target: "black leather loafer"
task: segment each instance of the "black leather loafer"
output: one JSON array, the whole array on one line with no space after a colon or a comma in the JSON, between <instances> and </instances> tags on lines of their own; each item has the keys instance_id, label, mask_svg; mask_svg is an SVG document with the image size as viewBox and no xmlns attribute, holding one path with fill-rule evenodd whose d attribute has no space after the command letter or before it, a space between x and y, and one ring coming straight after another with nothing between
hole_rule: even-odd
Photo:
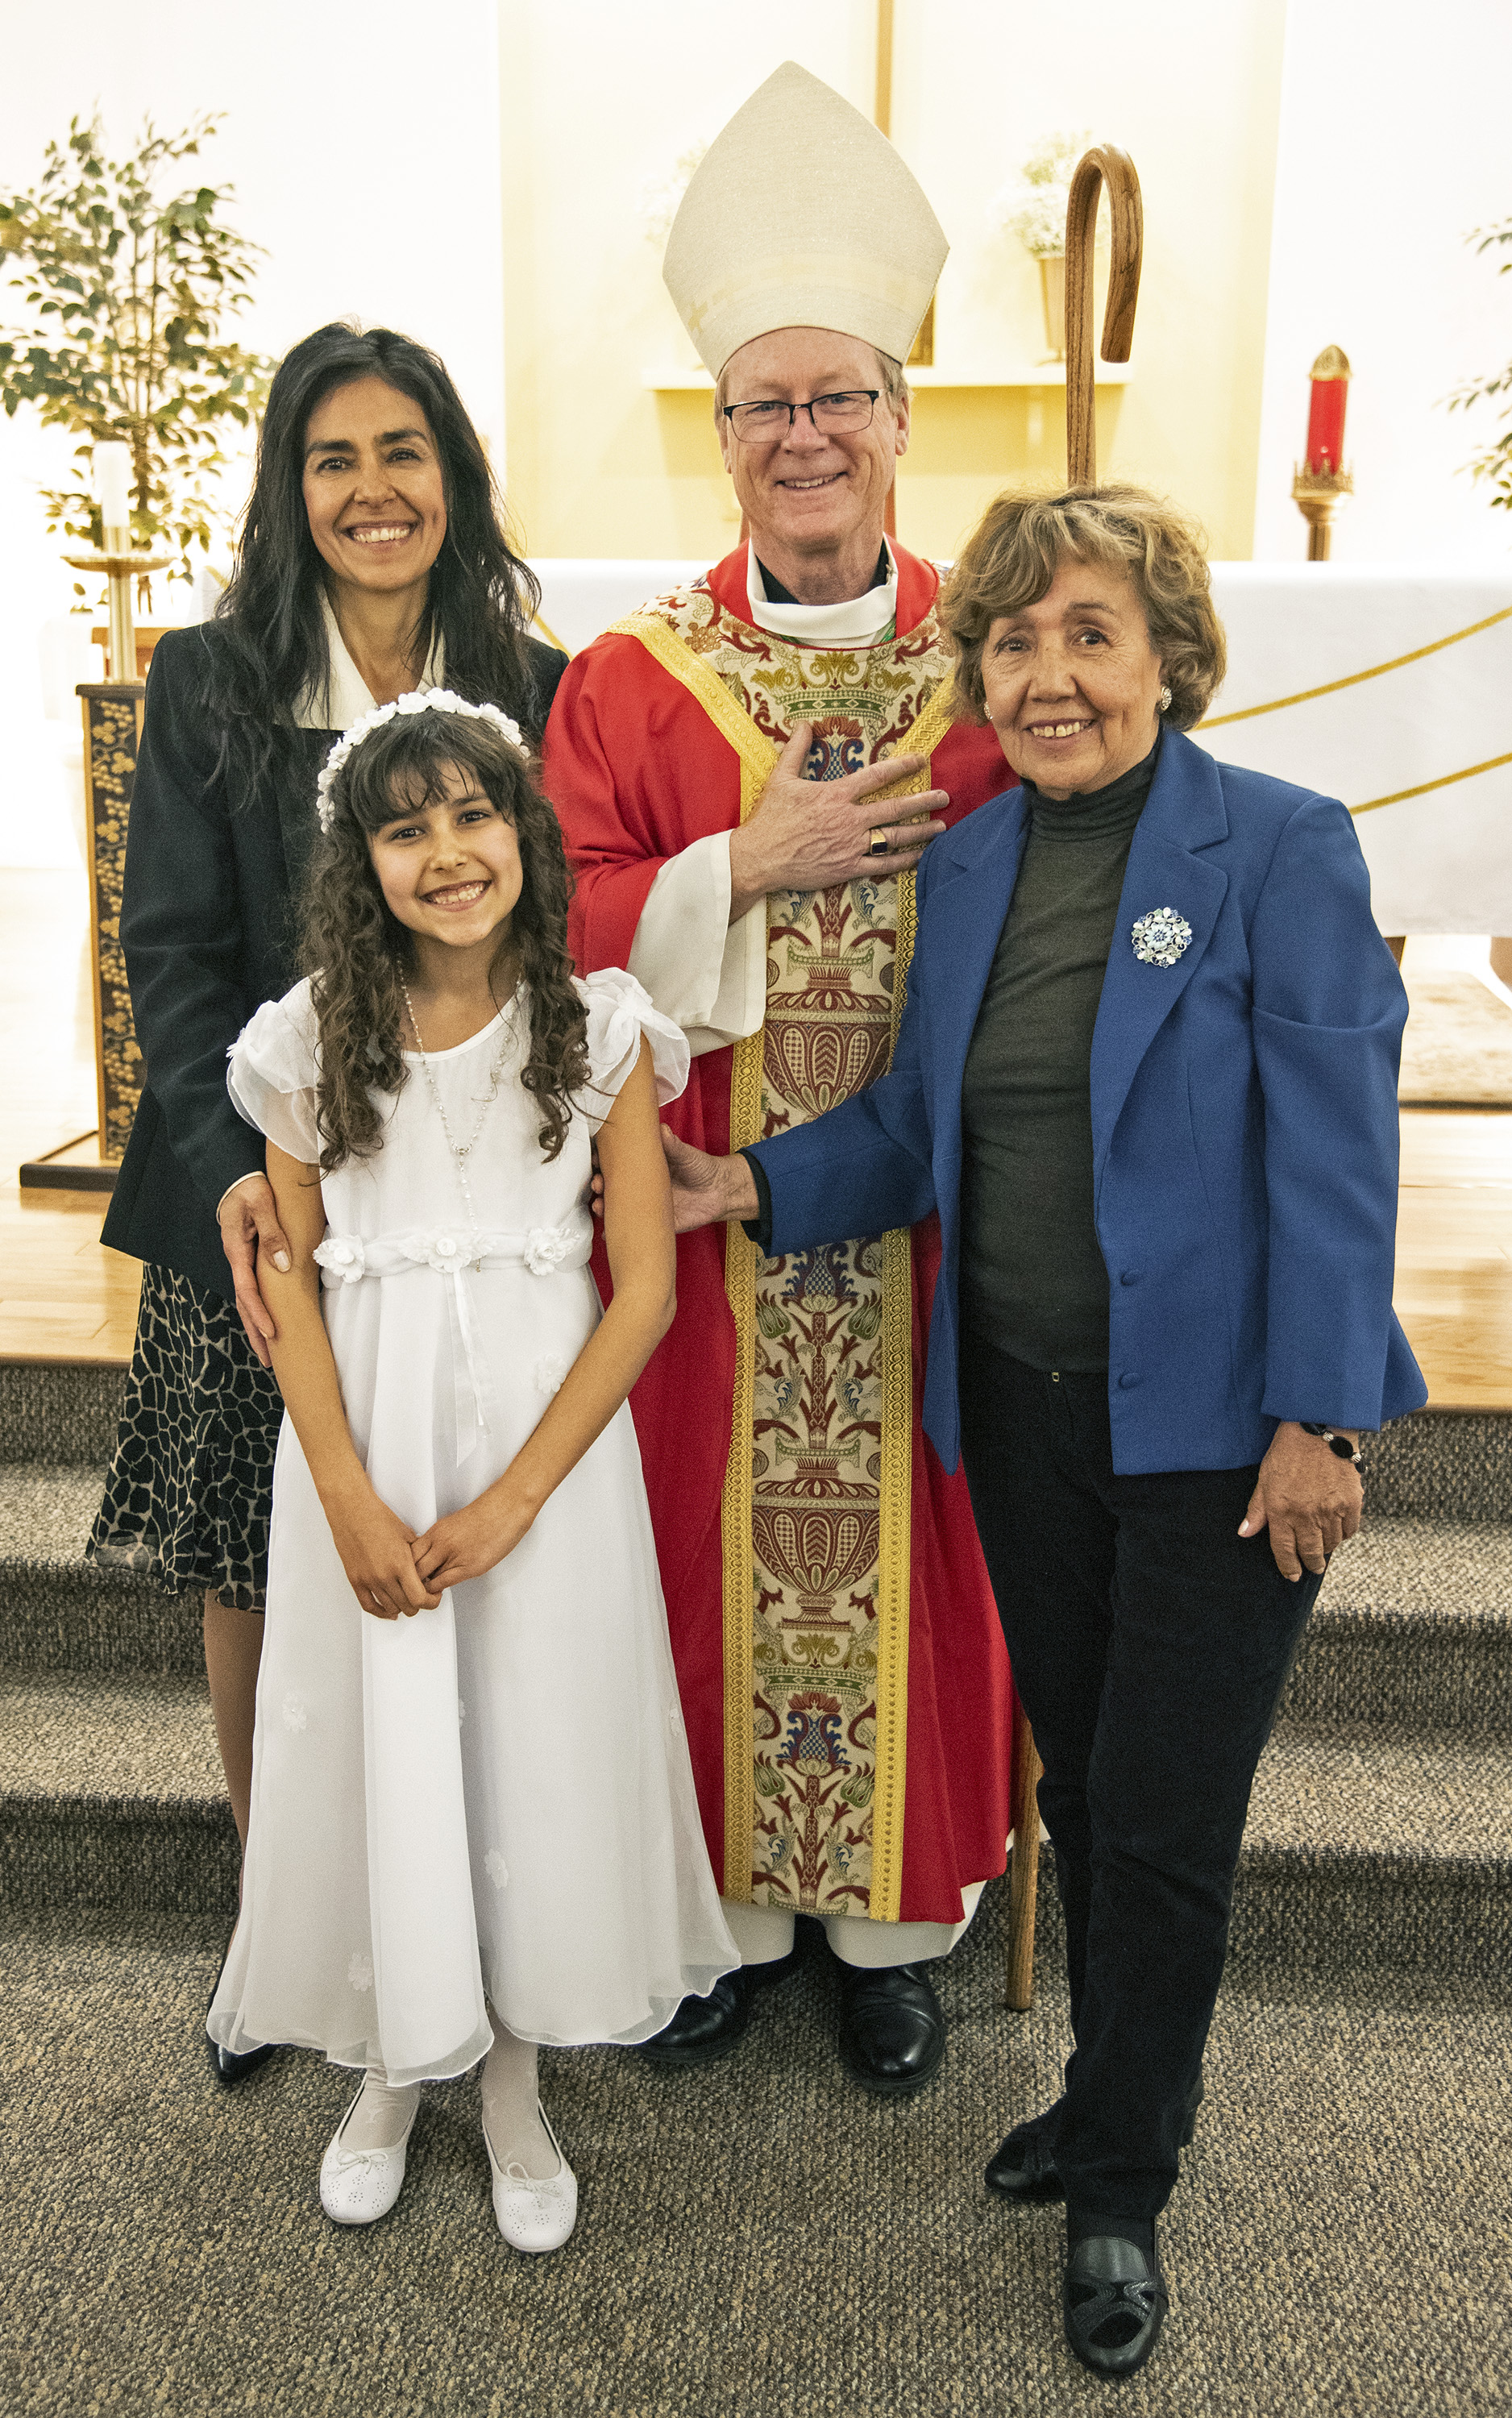
<instances>
[{"instance_id":1,"label":"black leather loafer","mask_svg":"<svg viewBox=\"0 0 1512 2418\"><path fill-rule=\"evenodd\" d=\"M1066 2332L1073 2353L1094 2374L1108 2380L1131 2376L1147 2362L1155 2345L1169 2303L1158 2266L1133 2243L1114 2235L1085 2238L1067 2252L1063 2302Z\"/></svg>"},{"instance_id":2,"label":"black leather loafer","mask_svg":"<svg viewBox=\"0 0 1512 2418\"><path fill-rule=\"evenodd\" d=\"M851 1967L837 1960L841 1984L840 2056L848 2074L867 2089L883 2094L901 2094L919 2089L938 2073L945 2053L946 2028L943 2014L932 1987L920 1966L907 1965L874 1969Z\"/></svg>"},{"instance_id":3,"label":"black leather loafer","mask_svg":"<svg viewBox=\"0 0 1512 2418\"><path fill-rule=\"evenodd\" d=\"M276 2053L277 2043L267 2043L244 2054L234 2053L219 2045L206 2032L205 2043L212 2072L218 2083L224 2088L234 2088L268 2060ZM213 2002L221 1974L218 1971L206 2010ZM222 1956L221 1970L225 1960Z\"/></svg>"},{"instance_id":4,"label":"black leather loafer","mask_svg":"<svg viewBox=\"0 0 1512 2418\"><path fill-rule=\"evenodd\" d=\"M985 2181L990 2191L1022 2205L1056 2202L1065 2196L1054 2154L1063 2100L1058 2101L1048 2109L1011 2129L985 2168Z\"/></svg>"},{"instance_id":5,"label":"black leather loafer","mask_svg":"<svg viewBox=\"0 0 1512 2418\"><path fill-rule=\"evenodd\" d=\"M985 2168L985 2183L996 2195L1024 2205L1060 2201L1065 2195L1054 2154L1064 2101L1063 2097L1047 2109L1010 2130ZM1200 2075L1189 2100L1180 2145L1188 2147L1194 2138L1197 2113L1205 2094Z\"/></svg>"},{"instance_id":6,"label":"black leather loafer","mask_svg":"<svg viewBox=\"0 0 1512 2418\"><path fill-rule=\"evenodd\" d=\"M651 2063L667 2068L691 2068L712 2063L732 2053L748 2028L756 1993L787 1977L796 1967L796 1952L784 1958L737 1968L720 1978L707 1997L691 1996L683 1999L666 2028L639 2045L641 2054Z\"/></svg>"}]
</instances>

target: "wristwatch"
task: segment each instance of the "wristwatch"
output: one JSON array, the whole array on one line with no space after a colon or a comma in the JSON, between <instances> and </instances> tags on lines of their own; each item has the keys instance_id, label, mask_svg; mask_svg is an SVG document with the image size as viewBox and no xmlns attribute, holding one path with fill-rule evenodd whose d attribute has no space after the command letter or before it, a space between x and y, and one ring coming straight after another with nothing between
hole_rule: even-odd
<instances>
[{"instance_id":1,"label":"wristwatch","mask_svg":"<svg viewBox=\"0 0 1512 2418\"><path fill-rule=\"evenodd\" d=\"M1362 1464L1362 1457L1357 1447L1348 1437L1338 1433L1323 1423L1303 1421L1298 1423L1303 1431L1325 1441L1335 1455L1358 1466Z\"/></svg>"}]
</instances>

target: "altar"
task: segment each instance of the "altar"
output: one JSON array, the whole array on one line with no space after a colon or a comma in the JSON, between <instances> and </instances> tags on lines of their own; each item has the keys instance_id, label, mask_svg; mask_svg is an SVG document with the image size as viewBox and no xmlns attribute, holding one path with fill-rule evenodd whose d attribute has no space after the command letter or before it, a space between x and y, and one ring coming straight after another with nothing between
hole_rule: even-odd
<instances>
[{"instance_id":1,"label":"altar","mask_svg":"<svg viewBox=\"0 0 1512 2418\"><path fill-rule=\"evenodd\" d=\"M1344 799L1353 815L1371 876L1376 920L1387 934L1512 932L1512 568L1220 561L1212 565L1214 596L1229 636L1228 681L1194 738L1216 757ZM572 653L647 598L699 574L707 565L681 559L537 559L542 592L538 628Z\"/></svg>"}]
</instances>

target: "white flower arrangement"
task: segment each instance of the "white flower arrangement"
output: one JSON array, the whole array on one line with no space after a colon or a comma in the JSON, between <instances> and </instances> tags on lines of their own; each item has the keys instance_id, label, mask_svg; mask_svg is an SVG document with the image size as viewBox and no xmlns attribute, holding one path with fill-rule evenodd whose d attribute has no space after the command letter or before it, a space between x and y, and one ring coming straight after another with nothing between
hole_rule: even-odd
<instances>
[{"instance_id":1,"label":"white flower arrangement","mask_svg":"<svg viewBox=\"0 0 1512 2418\"><path fill-rule=\"evenodd\" d=\"M331 793L336 777L358 745L394 718L430 712L447 712L487 721L522 755L528 755L518 724L492 703L475 704L448 690L437 688L408 693L374 709L348 727L333 746L317 779L317 814L322 834L328 836L336 812Z\"/></svg>"},{"instance_id":2,"label":"white flower arrangement","mask_svg":"<svg viewBox=\"0 0 1512 2418\"><path fill-rule=\"evenodd\" d=\"M1020 176L999 190L987 207L991 222L1017 237L1034 257L1058 256L1064 253L1066 218L1070 188L1077 162L1091 144L1092 136L1084 131L1078 134L1060 133L1047 137L1024 163Z\"/></svg>"},{"instance_id":3,"label":"white flower arrangement","mask_svg":"<svg viewBox=\"0 0 1512 2418\"><path fill-rule=\"evenodd\" d=\"M682 150L671 170L643 178L639 189L638 209L647 239L661 248L664 245L687 188L709 149L708 140L699 140Z\"/></svg>"}]
</instances>

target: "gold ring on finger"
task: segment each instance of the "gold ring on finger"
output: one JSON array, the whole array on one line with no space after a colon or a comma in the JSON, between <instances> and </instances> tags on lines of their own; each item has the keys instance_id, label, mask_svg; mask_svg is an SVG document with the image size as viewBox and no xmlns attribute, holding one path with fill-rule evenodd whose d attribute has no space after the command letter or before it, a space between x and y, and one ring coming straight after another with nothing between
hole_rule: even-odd
<instances>
[{"instance_id":1,"label":"gold ring on finger","mask_svg":"<svg viewBox=\"0 0 1512 2418\"><path fill-rule=\"evenodd\" d=\"M889 832L883 827L873 827L869 834L867 855L873 858L883 856L891 852L891 841Z\"/></svg>"}]
</instances>

